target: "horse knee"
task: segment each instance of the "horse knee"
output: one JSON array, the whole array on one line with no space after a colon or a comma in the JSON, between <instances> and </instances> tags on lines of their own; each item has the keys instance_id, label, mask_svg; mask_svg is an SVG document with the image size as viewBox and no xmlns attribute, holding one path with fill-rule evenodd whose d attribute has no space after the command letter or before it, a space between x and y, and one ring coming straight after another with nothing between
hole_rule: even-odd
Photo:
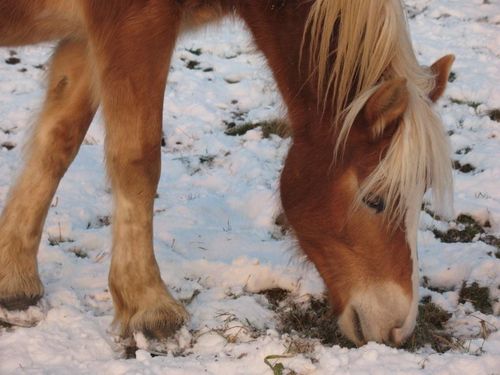
<instances>
[{"instance_id":1,"label":"horse knee","mask_svg":"<svg viewBox=\"0 0 500 375\"><path fill-rule=\"evenodd\" d=\"M49 66L47 104L54 101L57 106L62 101L67 102L67 105L78 100L79 97L85 97L91 107L97 107L98 103L98 93L93 84L94 78L93 69L90 62L88 43L86 39L80 39L76 40L64 40L60 42L52 58Z\"/></svg>"}]
</instances>

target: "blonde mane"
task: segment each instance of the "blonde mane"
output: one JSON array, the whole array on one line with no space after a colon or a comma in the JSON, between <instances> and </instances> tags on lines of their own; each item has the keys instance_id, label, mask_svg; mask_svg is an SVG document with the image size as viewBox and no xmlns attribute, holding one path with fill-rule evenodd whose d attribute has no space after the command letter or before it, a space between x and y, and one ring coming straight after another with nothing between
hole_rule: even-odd
<instances>
[{"instance_id":1,"label":"blonde mane","mask_svg":"<svg viewBox=\"0 0 500 375\"><path fill-rule=\"evenodd\" d=\"M324 105L332 105L335 116L332 122L337 139L334 154L334 161L341 158L346 141L354 121L366 102L384 80L397 77L405 77L410 98L408 108L385 156L376 169L365 181L361 187L355 206L361 204L362 198L368 195L379 195L385 197L387 218L394 223L404 218L408 227L416 228L423 195L427 188L432 188L433 205L436 212L449 217L452 213L452 175L448 140L439 117L432 107L428 95L434 84L434 79L429 70L419 65L412 47L403 6L401 0L316 0L312 5L304 36L310 39L309 51L311 71L317 75L318 94L326 99ZM336 49L332 52L331 43L336 42Z\"/></svg>"}]
</instances>

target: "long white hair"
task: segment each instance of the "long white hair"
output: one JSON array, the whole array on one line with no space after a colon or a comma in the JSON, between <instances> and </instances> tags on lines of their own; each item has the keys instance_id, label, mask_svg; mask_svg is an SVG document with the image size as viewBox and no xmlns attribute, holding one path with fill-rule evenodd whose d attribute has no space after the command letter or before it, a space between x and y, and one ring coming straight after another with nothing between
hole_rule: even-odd
<instances>
[{"instance_id":1,"label":"long white hair","mask_svg":"<svg viewBox=\"0 0 500 375\"><path fill-rule=\"evenodd\" d=\"M333 112L336 116L332 121L334 133L337 137L333 160L340 158L353 123L366 102L384 80L397 77L406 77L409 94L408 108L383 160L362 185L355 204L360 204L364 196L379 195L384 197L386 204L386 216L394 224L404 219L407 227L416 228L423 196L427 188L432 188L434 210L445 216L452 215L452 173L448 140L440 119L427 96L434 86L434 79L429 70L419 65L412 47L403 6L400 0L316 0L312 5L303 39L310 38L309 49L311 71L316 71L318 94L334 102L322 105L333 105ZM332 40L336 40L336 49L332 52Z\"/></svg>"}]
</instances>

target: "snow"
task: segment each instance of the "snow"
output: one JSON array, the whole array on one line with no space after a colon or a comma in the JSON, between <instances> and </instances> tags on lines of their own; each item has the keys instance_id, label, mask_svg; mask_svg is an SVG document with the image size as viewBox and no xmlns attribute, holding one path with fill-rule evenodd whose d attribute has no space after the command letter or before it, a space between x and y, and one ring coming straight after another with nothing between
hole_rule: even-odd
<instances>
[{"instance_id":1,"label":"snow","mask_svg":"<svg viewBox=\"0 0 500 375\"><path fill-rule=\"evenodd\" d=\"M269 362L282 362L287 370L302 374L500 374L500 260L494 256L496 248L476 240L470 243L444 243L435 238L432 229L446 230L459 224L438 221L424 212L419 230L419 259L421 271L421 294L453 314L447 329L468 342L469 350L437 354L427 347L413 353L373 343L357 349L324 346L315 341L310 353L287 353L291 337L278 334L275 314L259 291L277 287L289 290L296 299L322 295L324 286L314 267L305 266L290 236L276 237L275 216L279 212L278 177L290 141L274 136L264 139L259 128L238 137L225 136L226 124L272 120L285 116L284 106L262 56L256 51L247 32L239 23L228 22L182 38L177 46L165 96L164 127L166 145L162 154L163 170L155 206L155 249L163 278L176 298L186 301L191 320L167 346L171 354L152 357L143 338L135 337L139 348L134 359L126 359L112 329L113 307L107 287L107 272L110 260L111 232L107 222L111 213L111 196L105 176L102 147L104 136L101 117L97 116L76 159L60 185L49 212L39 251L39 268L45 291L42 307L26 313L26 317L41 321L35 327L0 328L0 374L65 374L180 374L203 373L260 374L272 372L263 360L270 355L287 355ZM411 30L420 62L427 65L448 52L457 56L453 69L456 76L438 107L450 136L455 161L476 167L471 173L455 172L455 214L469 214L481 223L490 222L489 235L500 235L500 124L488 117L489 111L500 107L500 4L495 0L408 0ZM48 60L53 46L45 45L14 49L21 61L18 65L3 64L12 49L0 49L0 144L13 144L14 149L0 148L0 203L3 207L12 180L19 171L23 145L44 93L44 71L39 66ZM481 314L469 303L459 303L458 291L464 281L489 287L496 315ZM485 341L481 338L481 320L493 331ZM185 67L189 61L200 62L195 70Z\"/></svg>"}]
</instances>

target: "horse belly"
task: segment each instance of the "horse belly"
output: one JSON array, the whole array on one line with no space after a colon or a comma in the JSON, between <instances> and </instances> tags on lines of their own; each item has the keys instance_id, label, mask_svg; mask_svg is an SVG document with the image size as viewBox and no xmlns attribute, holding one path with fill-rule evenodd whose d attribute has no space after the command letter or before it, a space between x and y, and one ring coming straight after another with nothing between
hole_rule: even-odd
<instances>
[{"instance_id":1,"label":"horse belly","mask_svg":"<svg viewBox=\"0 0 500 375\"><path fill-rule=\"evenodd\" d=\"M69 37L76 37L81 36L83 28L81 13L78 0L2 0L0 3L0 46L15 46L33 44L53 40L57 40Z\"/></svg>"},{"instance_id":2,"label":"horse belly","mask_svg":"<svg viewBox=\"0 0 500 375\"><path fill-rule=\"evenodd\" d=\"M233 1L225 0L178 0L178 3L182 6L183 12L183 18L182 27L183 31L194 29L216 21L231 11Z\"/></svg>"}]
</instances>

